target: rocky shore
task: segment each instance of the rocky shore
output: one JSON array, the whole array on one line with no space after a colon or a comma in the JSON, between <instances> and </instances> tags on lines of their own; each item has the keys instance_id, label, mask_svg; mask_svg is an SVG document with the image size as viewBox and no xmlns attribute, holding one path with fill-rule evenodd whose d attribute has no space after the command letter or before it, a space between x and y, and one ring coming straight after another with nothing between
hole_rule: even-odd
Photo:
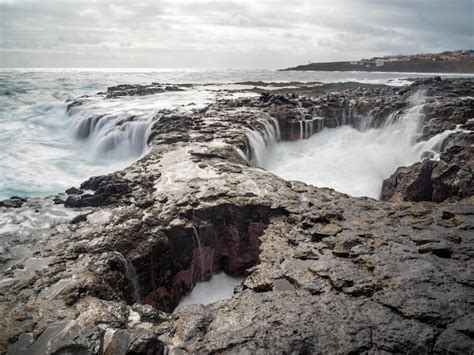
<instances>
[{"instance_id":1,"label":"rocky shore","mask_svg":"<svg viewBox=\"0 0 474 355\"><path fill-rule=\"evenodd\" d=\"M460 60L433 61L432 59L421 59L413 58L409 61L402 61L386 62L381 66L377 66L374 62L369 65L360 65L349 62L338 62L312 63L285 69L283 70L288 70L305 71L309 70L318 71L345 71L380 72L421 73L474 73L474 59L471 57L467 57Z\"/></svg>"},{"instance_id":2,"label":"rocky shore","mask_svg":"<svg viewBox=\"0 0 474 355\"><path fill-rule=\"evenodd\" d=\"M3 231L0 294L0 351L9 354L208 354L413 353L472 353L474 349L474 202L473 171L474 79L443 80L435 78L415 81L411 86L397 87L344 84L298 84L268 92L258 88L249 90L259 95L232 99L224 98L188 114L168 110L156 113L148 138L149 152L128 168L105 176L93 177L65 193L45 199L12 199L0 202L0 212L12 227ZM377 127L399 117L409 108L412 95L424 92L422 130L418 140L427 140L443 131L446 136L436 156L427 154L427 159L408 167L400 167L384 183L380 200L352 197L330 189L284 180L256 166L259 151L251 144L249 132L260 135L264 141L273 134L282 140L304 139L328 127L351 125L358 128ZM173 312L179 302L194 286L220 272L244 278L231 298L208 305L190 305ZM187 88L154 84L149 87L121 86L107 90L104 101L125 95L146 95ZM81 98L69 104L70 110L81 110Z\"/></svg>"}]
</instances>

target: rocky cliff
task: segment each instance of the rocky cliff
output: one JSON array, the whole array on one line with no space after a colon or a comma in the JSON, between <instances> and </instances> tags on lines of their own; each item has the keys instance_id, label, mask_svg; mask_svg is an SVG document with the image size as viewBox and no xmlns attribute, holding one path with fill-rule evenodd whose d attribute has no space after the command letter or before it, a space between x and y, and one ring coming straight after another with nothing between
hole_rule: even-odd
<instances>
[{"instance_id":1,"label":"rocky cliff","mask_svg":"<svg viewBox=\"0 0 474 355\"><path fill-rule=\"evenodd\" d=\"M319 86L305 89L305 95L265 93L257 97L220 100L187 116L176 112L158 112L148 139L150 152L127 169L105 176L93 177L80 186L48 199L13 199L2 202L2 213L20 227L3 234L5 252L2 262L1 306L0 339L1 350L10 354L156 354L211 353L215 354L366 353L472 353L474 349L474 321L473 234L474 224L472 126L474 116L473 81L429 79L402 88L370 87L324 90ZM410 167L400 168L385 182L381 200L351 197L332 190L281 179L255 166L258 151L248 138L251 131L265 139L274 134L284 141L305 138L325 128L348 124L358 127L382 125L408 108L411 95L422 90L425 96L423 132L418 139L423 141L441 132L448 132L435 160L425 160ZM221 271L244 278L232 297L207 306L191 305L173 312L180 299L198 283ZM31 216L41 216L42 225L26 224ZM114 99L114 89L109 89L104 99ZM72 107L80 109L80 98Z\"/></svg>"}]
</instances>

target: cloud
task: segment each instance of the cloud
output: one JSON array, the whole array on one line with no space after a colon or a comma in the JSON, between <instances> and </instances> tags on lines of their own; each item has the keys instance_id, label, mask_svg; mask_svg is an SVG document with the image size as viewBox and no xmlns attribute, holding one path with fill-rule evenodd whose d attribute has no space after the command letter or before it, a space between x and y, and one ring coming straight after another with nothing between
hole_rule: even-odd
<instances>
[{"instance_id":1,"label":"cloud","mask_svg":"<svg viewBox=\"0 0 474 355\"><path fill-rule=\"evenodd\" d=\"M175 67L284 67L314 60L322 61L355 59L384 54L426 52L471 47L473 33L472 10L472 0L431 0L393 1L371 0L351 1L347 0L286 2L280 1L204 1L136 2L130 5L123 2L101 1L0 1L0 67L37 66L60 67L72 66Z\"/></svg>"}]
</instances>

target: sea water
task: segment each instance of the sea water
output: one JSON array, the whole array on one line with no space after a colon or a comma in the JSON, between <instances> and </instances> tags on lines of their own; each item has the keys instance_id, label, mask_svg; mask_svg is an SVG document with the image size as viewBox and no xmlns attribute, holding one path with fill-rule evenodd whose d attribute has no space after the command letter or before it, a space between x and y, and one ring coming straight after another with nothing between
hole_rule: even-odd
<instances>
[{"instance_id":1,"label":"sea water","mask_svg":"<svg viewBox=\"0 0 474 355\"><path fill-rule=\"evenodd\" d=\"M204 305L213 303L220 300L231 298L234 292L234 288L242 281L243 278L233 277L223 273L214 274L211 280L204 282L197 283L191 292L182 299L176 309L177 310L187 305L194 304L202 304Z\"/></svg>"},{"instance_id":2,"label":"sea water","mask_svg":"<svg viewBox=\"0 0 474 355\"><path fill-rule=\"evenodd\" d=\"M356 128L347 125L334 128L326 128L307 139L290 142L281 142L270 145L261 159L261 166L281 177L290 180L299 180L320 187L328 187L353 196L365 196L375 198L379 198L382 188L383 181L389 177L398 167L411 165L425 157L436 157L443 141L452 131L445 131L427 140L418 140L422 130L421 120L424 101L423 95L419 93L411 98L411 107L400 115L396 113L390 116L382 126L370 127L370 123L362 124L362 128ZM365 117L366 122L370 122L370 117Z\"/></svg>"},{"instance_id":3,"label":"sea water","mask_svg":"<svg viewBox=\"0 0 474 355\"><path fill-rule=\"evenodd\" d=\"M258 70L153 69L0 69L0 200L14 195L27 196L46 196L60 192L71 186L76 186L91 176L108 173L125 167L147 152L146 141L152 118L159 109L180 107L190 109L200 107L215 100L217 89L227 87L229 83L249 81L282 82L336 82L355 81L367 83L387 83L391 85L402 85L409 82L403 78L423 75L408 74L341 72L309 72ZM141 97L125 97L109 100L94 96L71 114L66 113L66 100L103 91L109 86L126 83L131 84L149 84L153 82L176 84L186 83L199 84L217 84L217 86L199 86L184 92L171 92ZM95 119L94 130L85 137L81 133L80 127ZM123 123L129 116L135 116L134 120Z\"/></svg>"}]
</instances>

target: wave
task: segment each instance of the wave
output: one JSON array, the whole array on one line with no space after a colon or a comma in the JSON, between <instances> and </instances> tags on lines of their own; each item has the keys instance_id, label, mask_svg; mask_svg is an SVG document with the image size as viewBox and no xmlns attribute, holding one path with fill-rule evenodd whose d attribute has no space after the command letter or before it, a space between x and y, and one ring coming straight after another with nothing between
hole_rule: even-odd
<instances>
[{"instance_id":1,"label":"wave","mask_svg":"<svg viewBox=\"0 0 474 355\"><path fill-rule=\"evenodd\" d=\"M15 194L26 196L43 196L62 191L66 188L79 183L92 175L103 174L124 167L147 152L146 140L154 113L165 108L197 108L212 101L219 89L203 86L180 93L165 93L154 96L106 100L100 97L89 98L85 104L70 114L66 114L66 100L103 91L109 86L121 84L147 84L154 82L176 84L224 84L250 81L277 82L329 82L378 80L382 82L402 80L408 76L398 74L374 73L282 72L267 70L220 70L132 69L122 70L56 69L52 70L38 69L0 69L0 199ZM417 76L410 72L410 77ZM196 104L188 107L190 103Z\"/></svg>"},{"instance_id":2,"label":"wave","mask_svg":"<svg viewBox=\"0 0 474 355\"><path fill-rule=\"evenodd\" d=\"M390 115L383 124L375 127L375 123L369 115L358 128L346 124L335 128L323 128L310 137L305 134L307 122L300 121L300 140L288 142L278 142L265 133L255 132L260 138L249 139L252 151L256 152L257 159L252 160L257 165L283 178L291 180L300 180L319 187L328 187L353 196L366 196L379 199L383 183L398 167L410 165L425 158L437 159L443 142L447 136L455 132L455 130L445 131L425 141L419 141L423 128L421 124L423 115L424 99L422 95L412 96L411 107L401 113L397 112Z\"/></svg>"}]
</instances>

